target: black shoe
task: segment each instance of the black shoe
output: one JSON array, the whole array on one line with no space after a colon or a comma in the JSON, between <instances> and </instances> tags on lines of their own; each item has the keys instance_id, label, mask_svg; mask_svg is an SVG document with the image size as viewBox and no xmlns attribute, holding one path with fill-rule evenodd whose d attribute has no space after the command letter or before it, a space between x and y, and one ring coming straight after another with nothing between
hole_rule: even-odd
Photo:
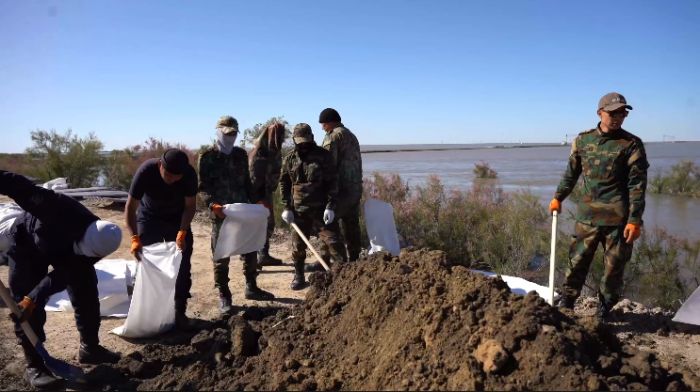
<instances>
[{"instance_id":1,"label":"black shoe","mask_svg":"<svg viewBox=\"0 0 700 392\"><path fill-rule=\"evenodd\" d=\"M318 262L314 262L314 263L305 264L304 267L304 272L320 272L325 271L325 270L322 265Z\"/></svg>"},{"instance_id":2,"label":"black shoe","mask_svg":"<svg viewBox=\"0 0 700 392\"><path fill-rule=\"evenodd\" d=\"M301 290L307 287L307 284L303 273L299 274L295 273L293 280L290 285L291 290Z\"/></svg>"},{"instance_id":3,"label":"black shoe","mask_svg":"<svg viewBox=\"0 0 700 392\"><path fill-rule=\"evenodd\" d=\"M282 260L271 256L269 254L265 255L258 254L258 267L267 266L279 266L283 265L283 264Z\"/></svg>"},{"instance_id":4,"label":"black shoe","mask_svg":"<svg viewBox=\"0 0 700 392\"><path fill-rule=\"evenodd\" d=\"M575 299L570 297L565 296L561 295L563 296L560 296L556 304L557 307L562 308L573 310L575 302Z\"/></svg>"},{"instance_id":5,"label":"black shoe","mask_svg":"<svg viewBox=\"0 0 700 392\"><path fill-rule=\"evenodd\" d=\"M597 316L598 320L602 322L607 320L611 309L613 307L603 301L600 301L596 313L596 318Z\"/></svg>"},{"instance_id":6,"label":"black shoe","mask_svg":"<svg viewBox=\"0 0 700 392\"><path fill-rule=\"evenodd\" d=\"M195 327L191 319L186 316L185 312L180 312L176 311L175 318L175 328L181 331L187 332L192 331L196 328Z\"/></svg>"},{"instance_id":7,"label":"black shoe","mask_svg":"<svg viewBox=\"0 0 700 392\"><path fill-rule=\"evenodd\" d=\"M98 344L92 345L88 345L81 343L79 348L78 359L79 363L84 364L91 364L114 363L118 362L121 356L117 353L111 351Z\"/></svg>"},{"instance_id":8,"label":"black shoe","mask_svg":"<svg viewBox=\"0 0 700 392\"><path fill-rule=\"evenodd\" d=\"M245 298L250 300L267 301L272 300L276 297L272 293L265 291L261 289L254 283L247 283L244 293Z\"/></svg>"},{"instance_id":9,"label":"black shoe","mask_svg":"<svg viewBox=\"0 0 700 392\"><path fill-rule=\"evenodd\" d=\"M33 388L40 389L62 389L64 386L64 380L55 376L42 366L36 367L27 367L24 374L24 378Z\"/></svg>"},{"instance_id":10,"label":"black shoe","mask_svg":"<svg viewBox=\"0 0 700 392\"><path fill-rule=\"evenodd\" d=\"M232 298L229 296L220 296L219 299L219 306L220 312L222 317L226 317L231 315L233 310L232 307Z\"/></svg>"}]
</instances>

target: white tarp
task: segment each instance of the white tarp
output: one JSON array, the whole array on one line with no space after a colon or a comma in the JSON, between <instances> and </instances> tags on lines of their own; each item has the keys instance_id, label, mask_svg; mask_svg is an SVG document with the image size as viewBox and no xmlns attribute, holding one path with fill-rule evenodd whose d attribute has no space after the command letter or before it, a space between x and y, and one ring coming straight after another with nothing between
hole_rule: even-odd
<instances>
[{"instance_id":1,"label":"white tarp","mask_svg":"<svg viewBox=\"0 0 700 392\"><path fill-rule=\"evenodd\" d=\"M215 248L214 259L217 260L235 255L239 255L257 251L263 248L266 240L267 225L267 221L269 214L269 210L261 204L254 204L236 203L224 205L224 212L226 216L219 232L218 240Z\"/></svg>"},{"instance_id":2,"label":"white tarp","mask_svg":"<svg viewBox=\"0 0 700 392\"><path fill-rule=\"evenodd\" d=\"M127 285L131 285L134 275L136 265L134 260L114 259L103 259L96 263L95 266L98 282L98 290L100 309L100 315L108 317L126 317L129 310L129 306L130 300L127 289ZM45 308L46 311L63 311L72 312L73 308L67 292L65 290L51 296Z\"/></svg>"},{"instance_id":3,"label":"white tarp","mask_svg":"<svg viewBox=\"0 0 700 392\"><path fill-rule=\"evenodd\" d=\"M112 330L112 333L125 337L136 338L151 337L170 330L174 324L175 315L174 304L175 285L183 253L177 249L175 242L164 242L143 247L142 258L137 264L136 280L128 315L123 325Z\"/></svg>"},{"instance_id":4,"label":"white tarp","mask_svg":"<svg viewBox=\"0 0 700 392\"><path fill-rule=\"evenodd\" d=\"M502 279L509 287L514 294L524 295L531 291L535 291L542 298L546 300L549 298L549 288L545 286L542 286L519 277L500 275ZM498 274L491 272L476 270L470 270L473 272L479 273L489 277L494 277L499 276ZM555 291L554 297L557 299L558 295Z\"/></svg>"},{"instance_id":5,"label":"white tarp","mask_svg":"<svg viewBox=\"0 0 700 392\"><path fill-rule=\"evenodd\" d=\"M400 251L400 246L397 231L395 224L392 206L388 203L375 199L368 199L364 205L364 214L368 236L371 246L369 252L370 254L381 251L386 251L390 253L394 256L398 256Z\"/></svg>"},{"instance_id":6,"label":"white tarp","mask_svg":"<svg viewBox=\"0 0 700 392\"><path fill-rule=\"evenodd\" d=\"M61 177L59 177L51 180L45 183L41 184L42 187L47 189L54 190L60 190L67 189L68 187L67 178Z\"/></svg>"},{"instance_id":7,"label":"white tarp","mask_svg":"<svg viewBox=\"0 0 700 392\"><path fill-rule=\"evenodd\" d=\"M676 322L680 322L689 324L700 325L700 285L682 305L680 309L676 313L672 320Z\"/></svg>"}]
</instances>

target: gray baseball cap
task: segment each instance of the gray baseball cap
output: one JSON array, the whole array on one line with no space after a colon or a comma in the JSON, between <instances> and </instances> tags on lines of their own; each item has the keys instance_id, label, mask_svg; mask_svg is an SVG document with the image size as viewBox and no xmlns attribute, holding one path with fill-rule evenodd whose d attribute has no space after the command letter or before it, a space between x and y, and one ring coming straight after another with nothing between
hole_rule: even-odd
<instances>
[{"instance_id":1,"label":"gray baseball cap","mask_svg":"<svg viewBox=\"0 0 700 392\"><path fill-rule=\"evenodd\" d=\"M227 135L238 131L238 123L236 119L230 116L222 116L217 122L216 128L221 129L222 133Z\"/></svg>"},{"instance_id":2,"label":"gray baseball cap","mask_svg":"<svg viewBox=\"0 0 700 392\"><path fill-rule=\"evenodd\" d=\"M628 105L626 100L624 96L616 92L612 92L605 95L599 100L598 107L599 111L601 109L607 112L614 111L623 107L627 109L632 110L632 106Z\"/></svg>"},{"instance_id":3,"label":"gray baseball cap","mask_svg":"<svg viewBox=\"0 0 700 392\"><path fill-rule=\"evenodd\" d=\"M293 132L293 139L295 144L299 144L309 142L314 142L314 136L311 128L308 124L304 123L300 123L295 126Z\"/></svg>"}]
</instances>

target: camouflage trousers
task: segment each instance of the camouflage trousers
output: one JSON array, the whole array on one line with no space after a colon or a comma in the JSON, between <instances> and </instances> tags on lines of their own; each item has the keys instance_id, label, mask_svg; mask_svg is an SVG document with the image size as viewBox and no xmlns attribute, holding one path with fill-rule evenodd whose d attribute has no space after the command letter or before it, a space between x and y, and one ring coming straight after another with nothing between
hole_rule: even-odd
<instances>
[{"instance_id":1,"label":"camouflage trousers","mask_svg":"<svg viewBox=\"0 0 700 392\"><path fill-rule=\"evenodd\" d=\"M215 286L219 291L220 295L227 297L231 297L231 293L228 286L229 280L229 269L230 257L213 260ZM240 256L243 267L243 273L247 282L251 282L255 281L257 274L257 252L252 252ZM213 256L218 238L220 229L223 223L223 219L217 219L212 220L211 248Z\"/></svg>"},{"instance_id":2,"label":"camouflage trousers","mask_svg":"<svg viewBox=\"0 0 700 392\"><path fill-rule=\"evenodd\" d=\"M604 272L599 287L599 295L607 304L614 305L619 299L622 289L625 264L630 260L633 246L626 243L623 234L624 226L591 226L576 221L574 238L571 244L569 252L569 265L565 274L565 281L563 285L563 294L567 297L575 299L579 296L587 275L598 245L602 243L604 254Z\"/></svg>"},{"instance_id":3,"label":"camouflage trousers","mask_svg":"<svg viewBox=\"0 0 700 392\"><path fill-rule=\"evenodd\" d=\"M353 197L348 199L340 199L337 204L335 212L335 219L338 223L341 230L341 239L347 247L348 257L349 262L356 261L359 257L361 246L360 221L359 222L360 212L360 197ZM321 247L320 254L324 259L329 256L329 249L325 244Z\"/></svg>"},{"instance_id":4,"label":"camouflage trousers","mask_svg":"<svg viewBox=\"0 0 700 392\"><path fill-rule=\"evenodd\" d=\"M318 236L323 243L322 247L326 249L326 255L321 253L322 258L326 261L332 260L336 262L345 262L347 259L344 246L340 238L338 223L335 221L328 225L324 225L322 218L323 214L319 211L308 211L301 214L295 212L295 222L307 238L318 230ZM292 256L295 266L303 265L306 258L306 253L307 245L295 230L292 233L292 245L293 249Z\"/></svg>"}]
</instances>

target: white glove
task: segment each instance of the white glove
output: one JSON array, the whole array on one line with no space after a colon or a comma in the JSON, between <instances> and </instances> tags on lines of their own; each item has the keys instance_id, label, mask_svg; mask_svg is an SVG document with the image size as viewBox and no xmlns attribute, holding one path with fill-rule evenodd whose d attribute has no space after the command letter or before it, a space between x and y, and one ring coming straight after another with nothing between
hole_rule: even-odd
<instances>
[{"instance_id":1,"label":"white glove","mask_svg":"<svg viewBox=\"0 0 700 392\"><path fill-rule=\"evenodd\" d=\"M334 220L335 214L334 216L334 211L329 209L325 209L323 216L324 223L327 225L332 223Z\"/></svg>"},{"instance_id":2,"label":"white glove","mask_svg":"<svg viewBox=\"0 0 700 392\"><path fill-rule=\"evenodd\" d=\"M281 216L282 220L288 224L291 225L294 221L294 215L292 211L293 210L286 209L282 212Z\"/></svg>"}]
</instances>

